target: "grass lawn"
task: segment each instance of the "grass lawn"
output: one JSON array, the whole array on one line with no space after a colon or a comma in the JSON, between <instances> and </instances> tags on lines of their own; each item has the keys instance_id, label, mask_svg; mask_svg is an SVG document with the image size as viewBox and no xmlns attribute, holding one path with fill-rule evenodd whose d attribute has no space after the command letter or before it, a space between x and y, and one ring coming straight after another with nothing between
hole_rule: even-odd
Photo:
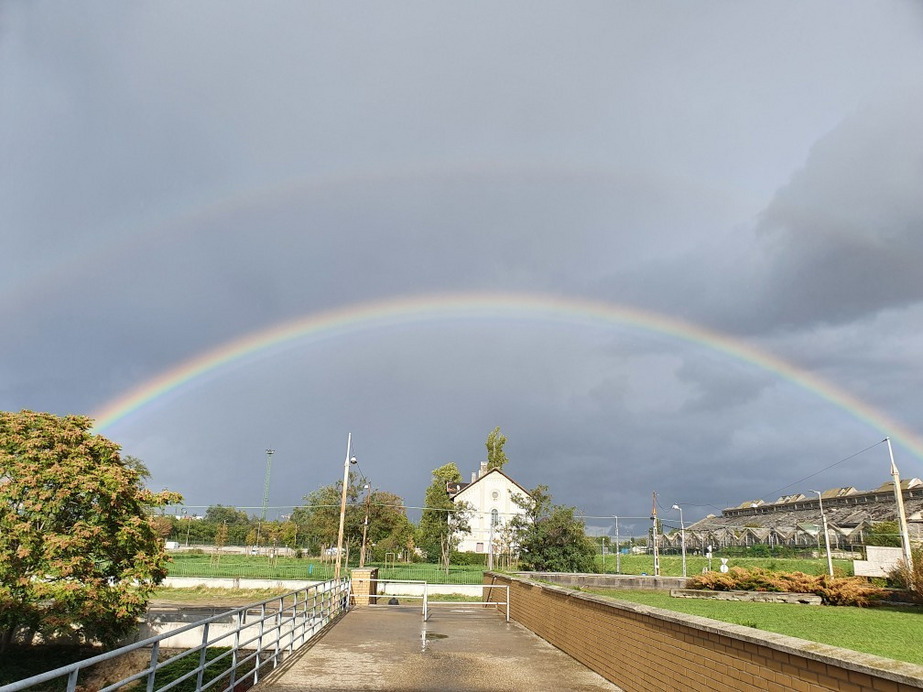
<instances>
[{"instance_id":1,"label":"grass lawn","mask_svg":"<svg viewBox=\"0 0 923 692\"><path fill-rule=\"evenodd\" d=\"M271 560L268 556L231 554L222 555L219 561L209 554L176 552L171 554L173 561L169 566L169 577L215 577L312 580L325 580L334 578L335 568L333 562L312 558L279 557ZM386 579L427 581L431 583L464 584L482 583L483 566L451 566L448 574L437 565L425 563L398 563L385 566L370 562L369 566L379 567L379 578ZM356 566L350 565L349 570Z\"/></svg>"},{"instance_id":2,"label":"grass lawn","mask_svg":"<svg viewBox=\"0 0 923 692\"><path fill-rule=\"evenodd\" d=\"M863 608L832 606L812 606L778 603L757 603L673 598L667 592L594 589L585 591L605 596L778 633L867 653L923 665L923 648L919 636L923 629L923 609L909 607L885 607Z\"/></svg>"},{"instance_id":3,"label":"grass lawn","mask_svg":"<svg viewBox=\"0 0 923 692\"><path fill-rule=\"evenodd\" d=\"M279 557L272 560L266 556L231 554L222 555L220 560L209 554L172 552L173 563L169 567L169 575L176 577L213 577L318 580L333 579L335 563L314 558ZM451 565L448 575L438 565L426 563L389 563L387 567L383 564L369 563L379 568L379 578L386 579L427 581L431 583L466 584L481 583L484 567L479 565ZM728 558L728 565L747 568L760 567L776 571L799 571L809 574L821 574L827 571L826 559L778 558L741 558ZM648 555L624 555L620 557L621 574L653 574L653 558ZM670 555L660 557L661 574L665 576L682 576L681 556ZM699 556L687 556L687 575L699 574L708 564L707 558ZM852 574L852 562L845 560L834 560L834 567L838 574L848 576ZM605 572L616 573L615 555L608 555L605 562ZM719 558L712 558L712 569L718 569L721 563ZM602 558L597 556L597 568L602 572Z\"/></svg>"},{"instance_id":4,"label":"grass lawn","mask_svg":"<svg viewBox=\"0 0 923 692\"><path fill-rule=\"evenodd\" d=\"M223 606L233 608L259 602L288 593L292 589L234 589L195 587L190 588L161 586L156 589L151 600L164 604Z\"/></svg>"},{"instance_id":5,"label":"grass lawn","mask_svg":"<svg viewBox=\"0 0 923 692\"><path fill-rule=\"evenodd\" d=\"M738 566L748 569L758 567L776 571L793 572L797 571L813 575L826 573L828 568L826 557L815 559L767 557L729 557L727 563L729 567ZM653 574L653 557L649 555L621 555L620 560L621 574ZM661 576L682 576L682 557L677 555L660 556ZM687 576L701 573L710 564L706 557L690 555L687 558ZM853 576L852 560L833 560L835 573L844 576ZM605 573L616 573L616 555L607 555L605 562ZM721 559L715 556L711 561L711 569L718 570L721 565ZM597 556L596 563L598 570L603 573L602 556Z\"/></svg>"}]
</instances>

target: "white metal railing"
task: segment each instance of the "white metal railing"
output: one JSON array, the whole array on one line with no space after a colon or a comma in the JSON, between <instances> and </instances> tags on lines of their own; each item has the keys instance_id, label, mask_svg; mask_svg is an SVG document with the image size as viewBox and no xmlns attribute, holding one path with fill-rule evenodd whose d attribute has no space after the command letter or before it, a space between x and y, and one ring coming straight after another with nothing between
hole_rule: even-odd
<instances>
[{"instance_id":1,"label":"white metal railing","mask_svg":"<svg viewBox=\"0 0 923 692\"><path fill-rule=\"evenodd\" d=\"M480 587L482 591L482 599L478 601L462 601L454 600L448 601L430 600L430 583L421 580L365 579L354 578L352 583L375 582L379 584L401 584L416 585L422 587L421 595L407 593L393 594L405 599L422 600L422 613L424 622L429 619L430 604L449 605L493 605L506 607L506 621L510 622L509 603L509 587L505 585L489 585L485 584L469 585L462 585L468 587ZM491 600L485 597L484 590L497 589L506 590L506 599L502 601ZM388 596L376 593L358 594L350 592L351 597L359 596L380 599ZM453 585L438 584L434 586L449 588Z\"/></svg>"},{"instance_id":2,"label":"white metal railing","mask_svg":"<svg viewBox=\"0 0 923 692\"><path fill-rule=\"evenodd\" d=\"M196 690L219 690L229 692L242 682L256 684L265 673L265 669L273 670L287 653L291 653L308 641L325 626L349 607L350 579L344 578L325 582L210 617L82 661L0 687L0 692L15 692L67 677L67 692L75 692L82 673L91 666L142 649L150 649L149 665L142 670L99 691L109 692L138 681L144 681L147 692L169 691L187 680L196 679ZM164 668L189 657L198 657L197 667L177 677L164 681ZM171 648L182 636L195 636L198 643L163 661L159 660L161 648ZM227 648L210 657L209 649L215 647Z\"/></svg>"},{"instance_id":3,"label":"white metal railing","mask_svg":"<svg viewBox=\"0 0 923 692\"><path fill-rule=\"evenodd\" d=\"M485 606L490 605L494 605L498 607L502 605L506 606L506 622L510 622L509 593L509 586L505 585L495 585L481 584L482 589L495 589L506 590L506 597L505 601L497 601L482 597L481 601L442 601L436 600L431 602L434 605L450 605L454 606L461 605L480 605ZM429 617L429 607L430 603L428 597L427 590L424 588L423 620L427 621Z\"/></svg>"},{"instance_id":4,"label":"white metal railing","mask_svg":"<svg viewBox=\"0 0 923 692\"><path fill-rule=\"evenodd\" d=\"M421 587L421 595L409 593L387 594L371 593L357 594L352 590L350 594L351 599L357 596L364 598L366 597L378 599L399 595L403 598L408 599L424 599L427 586L427 582L423 580L409 580L387 579L365 579L353 577L351 581L353 585L360 583L368 583L373 582L377 585L399 584L416 585Z\"/></svg>"}]
</instances>

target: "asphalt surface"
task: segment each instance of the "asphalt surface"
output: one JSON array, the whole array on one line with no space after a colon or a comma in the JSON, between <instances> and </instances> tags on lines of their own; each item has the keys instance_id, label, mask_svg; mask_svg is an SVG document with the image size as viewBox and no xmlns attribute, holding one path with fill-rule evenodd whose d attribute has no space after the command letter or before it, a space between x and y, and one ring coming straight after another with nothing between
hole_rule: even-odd
<instances>
[{"instance_id":1,"label":"asphalt surface","mask_svg":"<svg viewBox=\"0 0 923 692\"><path fill-rule=\"evenodd\" d=\"M255 688L261 692L277 692L299 690L322 690L329 692L364 690L422 691L427 690L504 692L546 690L572 690L576 692L620 689L515 622L505 623L505 616L490 608L445 604L432 607L429 620L424 624L419 606L364 606L351 610L314 644L299 651Z\"/></svg>"}]
</instances>

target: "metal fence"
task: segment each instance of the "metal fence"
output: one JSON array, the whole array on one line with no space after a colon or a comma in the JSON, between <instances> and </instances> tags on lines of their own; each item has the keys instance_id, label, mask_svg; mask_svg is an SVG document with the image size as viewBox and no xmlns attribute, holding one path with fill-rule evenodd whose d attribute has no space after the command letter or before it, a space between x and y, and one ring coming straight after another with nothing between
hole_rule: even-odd
<instances>
[{"instance_id":1,"label":"metal fence","mask_svg":"<svg viewBox=\"0 0 923 692\"><path fill-rule=\"evenodd\" d=\"M106 653L1 687L0 692L14 692L65 679L67 692L74 692L87 670L94 665L113 660L139 650L149 650L148 665L130 676L102 688L100 692L117 690L136 682L145 683L147 692L166 691L194 681L196 690L219 690L229 692L239 685L254 685L281 662L284 656L299 648L349 607L350 580L342 579L338 581L329 581L236 609L182 626ZM161 658L163 650L181 648L182 652Z\"/></svg>"},{"instance_id":2,"label":"metal fence","mask_svg":"<svg viewBox=\"0 0 923 692\"><path fill-rule=\"evenodd\" d=\"M335 573L335 563L310 559L281 558L272 560L264 556L224 556L221 561L212 560L206 555L188 555L173 553L174 560L169 566L169 577L208 577L250 579L289 579L318 581L332 579ZM484 566L472 565L451 565L447 572L441 565L429 563L412 563L394 562L380 563L370 562L365 566L378 567L382 578L416 580L423 580L433 583L462 584L478 584L482 582Z\"/></svg>"}]
</instances>

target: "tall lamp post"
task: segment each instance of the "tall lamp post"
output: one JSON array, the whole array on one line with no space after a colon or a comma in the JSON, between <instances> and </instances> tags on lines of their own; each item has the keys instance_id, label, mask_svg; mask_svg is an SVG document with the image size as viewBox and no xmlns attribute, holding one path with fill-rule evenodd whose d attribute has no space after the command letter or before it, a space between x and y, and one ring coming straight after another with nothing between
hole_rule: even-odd
<instances>
[{"instance_id":1,"label":"tall lamp post","mask_svg":"<svg viewBox=\"0 0 923 692\"><path fill-rule=\"evenodd\" d=\"M653 525L651 534L652 538L653 558L654 562L653 567L654 576L660 576L659 544L656 498L656 492L652 492L652 511L651 518Z\"/></svg>"},{"instance_id":2,"label":"tall lamp post","mask_svg":"<svg viewBox=\"0 0 923 692\"><path fill-rule=\"evenodd\" d=\"M821 513L822 523L825 541L826 553L828 565L828 569L830 576L834 576L830 547L828 529L822 503L822 495L820 491L816 490L812 490L811 492L815 492L818 496L820 513Z\"/></svg>"},{"instance_id":3,"label":"tall lamp post","mask_svg":"<svg viewBox=\"0 0 923 692\"><path fill-rule=\"evenodd\" d=\"M685 537L685 531L682 508L677 504L673 504L672 509L678 510L680 515L681 529L682 566L682 575L685 579L687 575L686 548Z\"/></svg>"},{"instance_id":4,"label":"tall lamp post","mask_svg":"<svg viewBox=\"0 0 923 692\"><path fill-rule=\"evenodd\" d=\"M619 535L618 516L614 516L615 527L616 555L616 573L620 575L620 540Z\"/></svg>"},{"instance_id":5,"label":"tall lamp post","mask_svg":"<svg viewBox=\"0 0 923 692\"><path fill-rule=\"evenodd\" d=\"M337 549L337 559L335 569L335 579L339 579L341 574L341 563L342 559L345 517L349 470L349 465L357 463L356 457L351 455L351 433L349 433L348 438L346 456L344 462L344 473L342 490Z\"/></svg>"}]
</instances>

